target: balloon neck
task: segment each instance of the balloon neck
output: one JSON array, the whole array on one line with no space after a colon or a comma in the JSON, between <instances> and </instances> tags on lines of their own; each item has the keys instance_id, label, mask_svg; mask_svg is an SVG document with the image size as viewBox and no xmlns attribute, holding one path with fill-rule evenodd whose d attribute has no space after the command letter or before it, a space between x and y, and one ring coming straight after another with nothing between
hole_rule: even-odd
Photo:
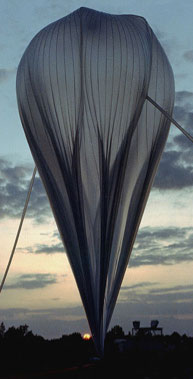
<instances>
[{"instance_id":1,"label":"balloon neck","mask_svg":"<svg viewBox=\"0 0 193 379\"><path fill-rule=\"evenodd\" d=\"M93 335L93 339L94 343L97 356L101 359L104 358L104 339L102 336L99 340L95 335Z\"/></svg>"}]
</instances>

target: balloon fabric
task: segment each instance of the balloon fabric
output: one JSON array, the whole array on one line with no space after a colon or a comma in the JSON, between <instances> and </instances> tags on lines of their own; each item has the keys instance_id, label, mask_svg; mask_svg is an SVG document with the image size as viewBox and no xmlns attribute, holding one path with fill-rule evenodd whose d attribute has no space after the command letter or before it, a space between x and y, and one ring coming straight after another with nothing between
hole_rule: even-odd
<instances>
[{"instance_id":1,"label":"balloon fabric","mask_svg":"<svg viewBox=\"0 0 193 379\"><path fill-rule=\"evenodd\" d=\"M29 145L48 196L63 243L78 286L97 351L102 355L104 351L104 341L138 229L156 171L168 134L170 123L146 98L147 94L171 115L173 110L174 96L174 82L172 70L163 49L145 19L134 15L112 15L86 8L81 8L47 26L36 35L27 48L21 60L17 75L17 93L20 116Z\"/></svg>"}]
</instances>

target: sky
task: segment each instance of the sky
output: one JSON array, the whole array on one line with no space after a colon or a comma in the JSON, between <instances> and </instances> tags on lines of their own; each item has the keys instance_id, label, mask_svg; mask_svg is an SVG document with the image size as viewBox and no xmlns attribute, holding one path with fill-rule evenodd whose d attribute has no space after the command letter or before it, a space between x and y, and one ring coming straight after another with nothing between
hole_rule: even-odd
<instances>
[{"instance_id":1,"label":"sky","mask_svg":"<svg viewBox=\"0 0 193 379\"><path fill-rule=\"evenodd\" d=\"M193 7L192 0L122 0L117 1L97 0L32 0L0 0L0 113L1 117L0 160L0 279L2 278L13 246L34 164L21 124L18 113L15 87L16 71L23 52L35 34L48 24L83 6L115 14L135 14L145 17L164 48L174 72L176 95L174 113L174 118L193 136L193 25L192 21ZM110 326L121 325L126 333L132 329L132 320L140 320L142 326L149 326L152 319L158 319L165 334L177 331L181 334L193 335L193 191L193 145L172 125L142 220L127 270L122 285ZM32 331L47 338L54 338L77 331L83 333L89 331L88 325L75 281L59 236L41 180L38 176L35 181L30 202L14 258L3 290L0 296L0 321L4 322L6 327L27 324Z\"/></svg>"}]
</instances>

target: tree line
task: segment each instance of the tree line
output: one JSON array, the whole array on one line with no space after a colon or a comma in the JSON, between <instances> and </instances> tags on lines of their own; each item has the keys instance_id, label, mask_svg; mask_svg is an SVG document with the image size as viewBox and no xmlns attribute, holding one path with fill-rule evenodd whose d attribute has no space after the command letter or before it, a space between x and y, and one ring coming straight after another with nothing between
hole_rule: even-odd
<instances>
[{"instance_id":1,"label":"tree line","mask_svg":"<svg viewBox=\"0 0 193 379\"><path fill-rule=\"evenodd\" d=\"M181 336L176 332L169 335L163 336L139 335L133 336L129 333L125 334L121 326L115 325L107 334L105 342L105 354L103 359L97 367L96 371L99 377L106 369L108 374L111 371L120 375L120 366L124 375L124 370L129 366L131 377L137 375L145 375L151 377L150 373L155 372L159 372L162 377L172 377L181 374L180 378L187 378L193 376L193 338L185 335ZM33 333L26 324L16 327L12 326L7 329L2 321L0 327L0 354L1 358L0 377L6 378L6 374L15 377L22 373L27 375L48 370L58 370L59 368L82 367L89 362L94 362L93 357L97 356L92 338L86 341L78 331L68 335L63 335L59 338L49 340ZM91 377L95 379L94 373Z\"/></svg>"}]
</instances>

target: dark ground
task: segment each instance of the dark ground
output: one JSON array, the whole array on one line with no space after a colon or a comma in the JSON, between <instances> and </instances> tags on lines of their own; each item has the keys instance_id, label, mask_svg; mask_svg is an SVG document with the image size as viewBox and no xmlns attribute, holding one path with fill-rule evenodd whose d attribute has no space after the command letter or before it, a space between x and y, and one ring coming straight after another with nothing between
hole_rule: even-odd
<instances>
[{"instance_id":1,"label":"dark ground","mask_svg":"<svg viewBox=\"0 0 193 379\"><path fill-rule=\"evenodd\" d=\"M17 329L13 327L4 333L0 334L0 379L7 379L56 378L91 378L93 379L103 377L109 378L152 379L193 379L193 338L174 333L170 336L160 336L140 335L133 337L129 335L125 336L124 334L108 333L105 345L105 354L103 359L97 360L93 358L97 356L95 350L92 340L84 341L79 333L76 333L53 340L46 340L39 336L34 336L32 332L28 332L27 326L22 326Z\"/></svg>"}]
</instances>

